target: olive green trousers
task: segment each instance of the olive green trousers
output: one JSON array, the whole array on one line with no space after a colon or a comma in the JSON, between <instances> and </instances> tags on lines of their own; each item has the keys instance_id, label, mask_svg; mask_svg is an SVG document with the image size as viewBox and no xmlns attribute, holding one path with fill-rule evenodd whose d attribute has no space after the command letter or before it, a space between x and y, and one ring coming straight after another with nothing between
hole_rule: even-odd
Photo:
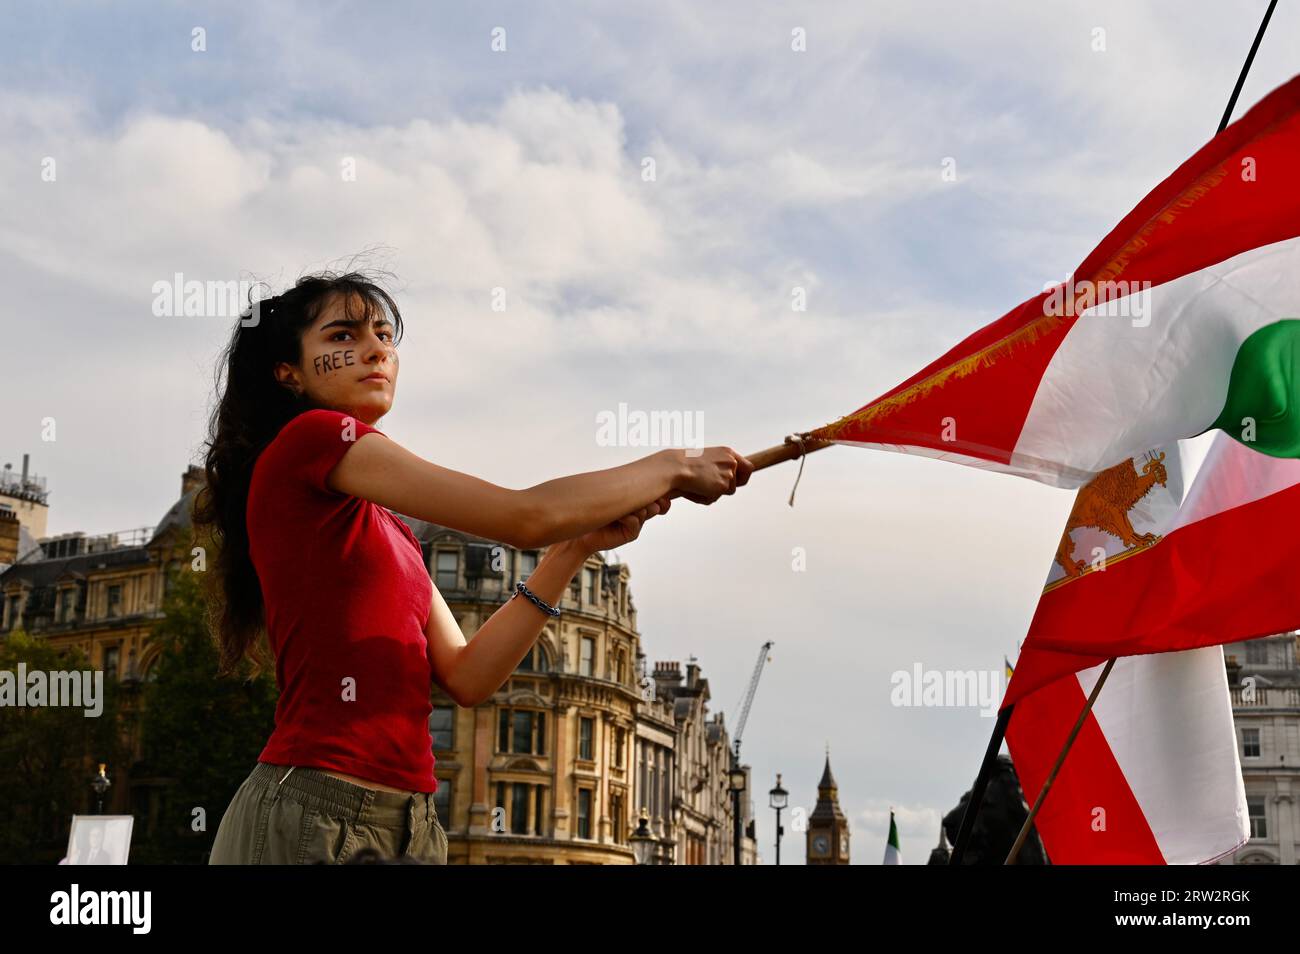
<instances>
[{"instance_id":1,"label":"olive green trousers","mask_svg":"<svg viewBox=\"0 0 1300 954\"><path fill-rule=\"evenodd\" d=\"M380 860L446 865L448 840L429 793L406 795L363 787L311 768L273 765L259 762L236 792L218 827L208 864L336 864Z\"/></svg>"}]
</instances>

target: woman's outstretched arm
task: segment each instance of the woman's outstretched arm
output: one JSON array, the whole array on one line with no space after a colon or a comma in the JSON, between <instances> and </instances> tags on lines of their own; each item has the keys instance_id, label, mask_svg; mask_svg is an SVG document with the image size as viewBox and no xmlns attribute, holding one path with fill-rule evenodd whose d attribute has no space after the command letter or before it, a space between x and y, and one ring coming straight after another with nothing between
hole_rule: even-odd
<instances>
[{"instance_id":1,"label":"woman's outstretched arm","mask_svg":"<svg viewBox=\"0 0 1300 954\"><path fill-rule=\"evenodd\" d=\"M522 596L509 600L492 614L467 642L444 599L435 587L431 612L425 632L433 679L463 708L471 708L486 700L501 687L536 641L549 616ZM558 542L547 549L527 580L528 589L552 605L557 605L572 579L581 569L590 553L574 540Z\"/></svg>"},{"instance_id":2,"label":"woman's outstretched arm","mask_svg":"<svg viewBox=\"0 0 1300 954\"><path fill-rule=\"evenodd\" d=\"M435 585L430 615L425 630L433 679L462 707L473 707L485 701L503 685L538 638L549 617L538 607L521 596L510 599L482 624L468 643ZM550 546L526 581L528 589L550 605L558 605L565 590L592 553L636 540L646 521L670 509L671 500L662 498L600 529Z\"/></svg>"},{"instance_id":3,"label":"woman's outstretched arm","mask_svg":"<svg viewBox=\"0 0 1300 954\"><path fill-rule=\"evenodd\" d=\"M415 455L385 435L367 433L356 440L325 480L331 489L361 497L403 514L529 550L568 540L604 526L660 498L682 496L706 505L744 484L753 470L747 459L727 447L712 447L690 455L683 449L666 449L617 467L554 479L522 490L504 488L468 474L442 467Z\"/></svg>"}]
</instances>

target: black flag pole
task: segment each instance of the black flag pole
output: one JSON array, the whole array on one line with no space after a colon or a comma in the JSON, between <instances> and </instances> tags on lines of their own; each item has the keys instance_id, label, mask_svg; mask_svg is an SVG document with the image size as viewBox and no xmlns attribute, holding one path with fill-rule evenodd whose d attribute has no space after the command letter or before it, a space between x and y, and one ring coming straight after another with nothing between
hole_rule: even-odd
<instances>
[{"instance_id":1,"label":"black flag pole","mask_svg":"<svg viewBox=\"0 0 1300 954\"><path fill-rule=\"evenodd\" d=\"M1271 0L1266 11L1244 64L1219 125L1216 135L1224 130L1228 124L1236 103L1245 81L1268 24L1276 6L1278 0Z\"/></svg>"},{"instance_id":2,"label":"black flag pole","mask_svg":"<svg viewBox=\"0 0 1300 954\"><path fill-rule=\"evenodd\" d=\"M988 781L1005 737L1005 733L1014 709L1014 703L1000 711L982 764L961 822L957 840L949 859L949 864L961 864L967 848L974 823L987 789ZM1272 15L1278 0L1270 0L1254 40L1239 75L1216 132L1221 134L1228 124L1245 81ZM1032 819L1032 814L1016 848L1022 843ZM1091 699L1080 718L1084 717L1091 704ZM1061 756L1062 761L1069 746L1068 742Z\"/></svg>"},{"instance_id":3,"label":"black flag pole","mask_svg":"<svg viewBox=\"0 0 1300 954\"><path fill-rule=\"evenodd\" d=\"M958 836L949 860L950 865L961 864L967 847L976 816L985 794L990 776L1004 738L1006 729L1014 708L1014 703L1000 710L985 756L975 783L972 788L966 810L963 814Z\"/></svg>"}]
</instances>

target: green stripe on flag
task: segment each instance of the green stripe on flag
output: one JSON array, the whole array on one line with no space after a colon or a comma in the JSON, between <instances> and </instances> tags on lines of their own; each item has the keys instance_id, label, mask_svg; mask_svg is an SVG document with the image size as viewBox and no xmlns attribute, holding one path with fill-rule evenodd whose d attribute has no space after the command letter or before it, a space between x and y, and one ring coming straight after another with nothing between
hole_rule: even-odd
<instances>
[{"instance_id":1,"label":"green stripe on flag","mask_svg":"<svg viewBox=\"0 0 1300 954\"><path fill-rule=\"evenodd\" d=\"M1245 340L1238 351L1231 371L1227 399L1223 410L1213 425L1248 447L1273 457L1300 458L1300 319L1283 319L1258 329Z\"/></svg>"}]
</instances>

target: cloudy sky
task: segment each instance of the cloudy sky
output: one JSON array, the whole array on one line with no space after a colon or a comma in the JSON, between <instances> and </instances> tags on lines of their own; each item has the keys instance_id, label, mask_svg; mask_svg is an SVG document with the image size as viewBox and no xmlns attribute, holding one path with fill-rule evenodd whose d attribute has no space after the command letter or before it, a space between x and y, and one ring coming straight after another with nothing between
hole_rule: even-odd
<instances>
[{"instance_id":1,"label":"cloudy sky","mask_svg":"<svg viewBox=\"0 0 1300 954\"><path fill-rule=\"evenodd\" d=\"M276 3L235 11L222 4L12 4L0 45L0 254L6 337L0 465L28 454L51 488L50 532L104 532L154 524L176 497L185 465L200 460L226 318L155 318L152 286L161 279L266 280L276 288L368 249L394 273L407 328L397 402L383 430L425 458L511 487L619 464L656 448L601 446L596 415L627 407L701 414L704 441L751 453L859 408L980 326L1067 273L1145 193L1213 135L1266 2L940 2L884 5L666 2L633 7L575 3ZM914 669L998 670L1025 631L1072 498L1068 491L932 460L837 446L808 458L793 509L786 502L798 465L781 464L708 509L681 502L617 556L628 563L649 659L697 659L730 723L763 640L776 642L745 729L743 753L758 785L762 852L771 861L773 829L765 795L779 771L795 805L811 810L827 744L859 863L879 864L892 805L906 862L924 862L945 813L971 783L993 722L976 708L893 707L890 674ZM1298 70L1300 11L1280 8L1242 93L1237 115ZM785 862L803 862L803 840L786 820ZM493 288L506 289L507 311L492 310ZM791 308L795 288L806 290L806 311ZM56 440L41 440L44 419L56 421Z\"/></svg>"}]
</instances>

